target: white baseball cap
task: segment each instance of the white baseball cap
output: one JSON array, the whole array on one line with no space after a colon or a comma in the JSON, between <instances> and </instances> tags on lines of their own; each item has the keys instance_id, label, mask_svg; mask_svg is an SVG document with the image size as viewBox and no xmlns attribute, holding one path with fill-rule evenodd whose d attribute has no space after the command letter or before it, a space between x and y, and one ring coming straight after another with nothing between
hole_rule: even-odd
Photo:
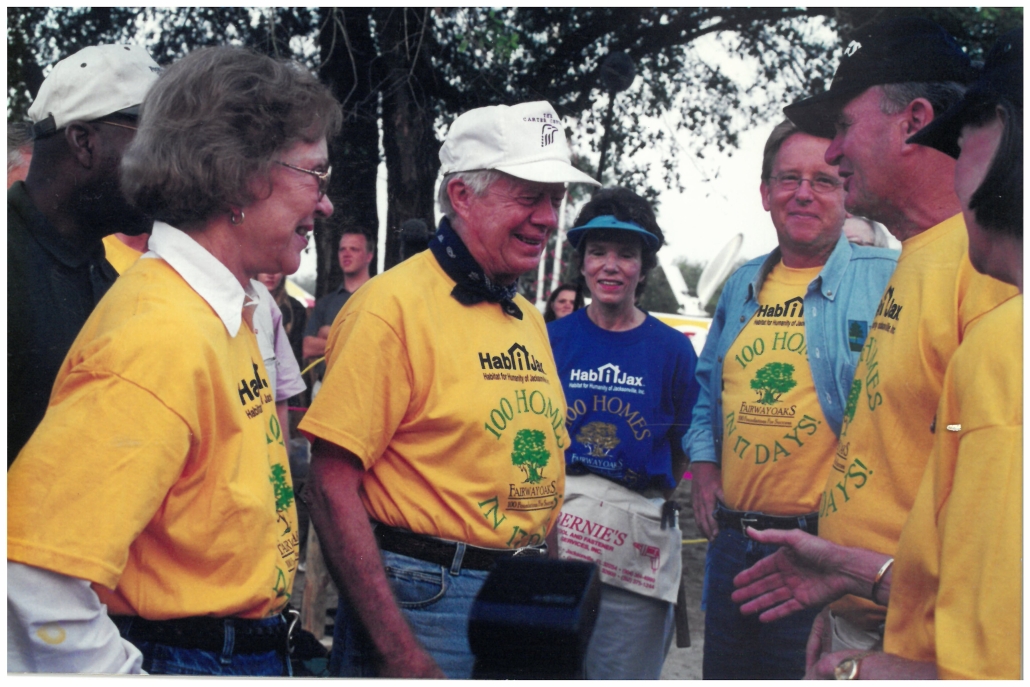
<instances>
[{"instance_id":1,"label":"white baseball cap","mask_svg":"<svg viewBox=\"0 0 1030 687\"><path fill-rule=\"evenodd\" d=\"M34 136L39 137L60 129L73 120L90 121L115 113L138 115L139 107L151 85L157 80L160 68L144 48L134 45L100 45L85 48L57 63L42 84L36 97L28 111L29 118L33 123Z\"/></svg>"},{"instance_id":2,"label":"white baseball cap","mask_svg":"<svg viewBox=\"0 0 1030 687\"><path fill-rule=\"evenodd\" d=\"M451 125L439 154L443 174L482 170L497 170L525 180L543 183L583 183L600 186L599 182L572 166L562 123L552 106L546 100L508 106L500 105L473 109L459 116Z\"/></svg>"}]
</instances>

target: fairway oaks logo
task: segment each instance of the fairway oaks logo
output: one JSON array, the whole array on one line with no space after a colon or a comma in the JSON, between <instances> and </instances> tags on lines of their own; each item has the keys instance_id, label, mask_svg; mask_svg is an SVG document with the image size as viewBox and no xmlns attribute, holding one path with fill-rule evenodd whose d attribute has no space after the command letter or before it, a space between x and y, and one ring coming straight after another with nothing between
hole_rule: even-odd
<instances>
[{"instance_id":1,"label":"fairway oaks logo","mask_svg":"<svg viewBox=\"0 0 1030 687\"><path fill-rule=\"evenodd\" d=\"M540 430L522 429L515 434L511 457L512 465L520 469L526 478L520 483L509 483L509 491L507 497L507 509L511 511L523 511L552 510L557 507L557 482L552 478L548 478L545 471L552 457L546 446L546 433Z\"/></svg>"}]
</instances>

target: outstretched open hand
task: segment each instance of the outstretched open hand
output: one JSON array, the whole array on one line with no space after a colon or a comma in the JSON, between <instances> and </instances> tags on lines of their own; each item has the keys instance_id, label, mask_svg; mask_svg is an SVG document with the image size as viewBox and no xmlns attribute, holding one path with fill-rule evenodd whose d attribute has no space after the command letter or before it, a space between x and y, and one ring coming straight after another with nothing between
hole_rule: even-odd
<instances>
[{"instance_id":1,"label":"outstretched open hand","mask_svg":"<svg viewBox=\"0 0 1030 687\"><path fill-rule=\"evenodd\" d=\"M736 588L731 597L734 602L742 605L740 611L746 615L760 612L759 621L771 622L803 609L821 606L848 593L849 578L840 571L844 549L823 539L798 530L768 530L760 531L748 528L747 535L758 542L782 546L779 550L738 574L734 579Z\"/></svg>"}]
</instances>

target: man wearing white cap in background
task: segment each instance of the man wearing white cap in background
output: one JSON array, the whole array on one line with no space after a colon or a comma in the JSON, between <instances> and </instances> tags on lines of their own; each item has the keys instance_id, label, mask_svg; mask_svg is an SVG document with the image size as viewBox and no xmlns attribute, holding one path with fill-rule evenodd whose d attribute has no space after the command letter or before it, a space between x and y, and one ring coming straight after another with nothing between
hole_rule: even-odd
<instances>
[{"instance_id":1,"label":"man wearing white cap in background","mask_svg":"<svg viewBox=\"0 0 1030 687\"><path fill-rule=\"evenodd\" d=\"M102 237L115 232L134 235L150 230L151 221L126 203L119 185L119 167L123 152L134 136L139 106L160 69L143 47L128 45L90 46L57 63L44 81L28 113L33 123L34 150L27 178L8 189L8 416L8 468L42 419L57 372L80 328L118 275L105 258Z\"/></svg>"},{"instance_id":2,"label":"man wearing white cap in background","mask_svg":"<svg viewBox=\"0 0 1030 687\"><path fill-rule=\"evenodd\" d=\"M552 529L563 500L566 408L542 317L516 290L516 278L538 266L568 183L597 183L572 167L561 121L547 102L479 108L461 115L451 126L440 153L444 177L439 192L442 220L429 249L372 280L349 300L333 325L327 344L327 370L320 393L299 428L313 438L310 508L330 571L341 593L330 669L333 675L468 678L474 665L466 634L472 601L498 559L546 554L545 538Z\"/></svg>"}]
</instances>

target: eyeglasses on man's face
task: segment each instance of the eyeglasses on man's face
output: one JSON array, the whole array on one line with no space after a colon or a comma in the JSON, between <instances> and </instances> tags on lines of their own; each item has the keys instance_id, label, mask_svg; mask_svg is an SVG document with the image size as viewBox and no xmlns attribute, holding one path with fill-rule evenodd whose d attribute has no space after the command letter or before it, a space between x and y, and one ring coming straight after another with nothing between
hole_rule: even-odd
<instances>
[{"instance_id":1,"label":"eyeglasses on man's face","mask_svg":"<svg viewBox=\"0 0 1030 687\"><path fill-rule=\"evenodd\" d=\"M331 177L332 169L331 165L325 172L321 172L300 167L281 161L276 160L277 163L293 170L308 174L314 176L318 182L318 199L320 202L327 192Z\"/></svg>"},{"instance_id":2,"label":"eyeglasses on man's face","mask_svg":"<svg viewBox=\"0 0 1030 687\"><path fill-rule=\"evenodd\" d=\"M808 179L796 174L789 173L776 176L771 176L770 180L774 189L778 192L793 192L798 190L803 184L803 182L808 181L812 190L817 193L824 194L834 192L842 186L840 180L827 176L818 176L812 179Z\"/></svg>"}]
</instances>

